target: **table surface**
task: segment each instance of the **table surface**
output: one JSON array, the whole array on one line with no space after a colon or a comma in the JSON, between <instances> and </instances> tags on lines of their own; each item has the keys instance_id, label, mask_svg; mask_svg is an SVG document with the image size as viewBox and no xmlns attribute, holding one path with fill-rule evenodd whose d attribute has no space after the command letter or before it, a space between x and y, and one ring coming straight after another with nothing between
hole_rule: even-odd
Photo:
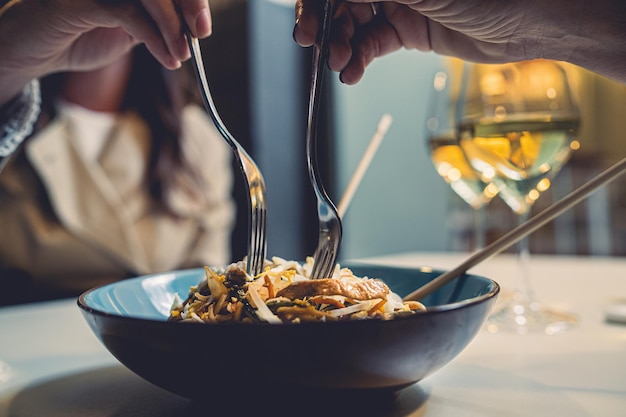
<instances>
[{"instance_id":1,"label":"table surface","mask_svg":"<svg viewBox=\"0 0 626 417\"><path fill-rule=\"evenodd\" d=\"M580 318L580 324L566 332L554 335L536 334L490 333L483 329L463 352L441 370L401 392L382 414L390 416L496 416L500 417L515 416L622 417L626 415L626 324L606 322L605 311L609 306L626 303L626 259L610 258L532 256L532 280L539 301L553 307L575 312ZM117 416L169 416L198 413L186 400L164 391L139 378L114 359L92 333L73 299L27 305L0 308L0 417L43 416ZM464 254L409 253L367 259L372 262L411 266L426 265L444 269L454 267L464 259ZM484 262L471 271L492 278L501 284L503 295L514 288L518 266L512 256L500 255Z\"/></svg>"}]
</instances>

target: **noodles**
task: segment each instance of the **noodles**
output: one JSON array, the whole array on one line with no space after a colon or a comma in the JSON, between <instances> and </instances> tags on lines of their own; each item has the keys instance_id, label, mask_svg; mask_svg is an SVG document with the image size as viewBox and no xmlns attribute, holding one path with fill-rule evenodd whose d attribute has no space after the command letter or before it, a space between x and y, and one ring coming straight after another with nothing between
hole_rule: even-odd
<instances>
[{"instance_id":1,"label":"noodles","mask_svg":"<svg viewBox=\"0 0 626 417\"><path fill-rule=\"evenodd\" d=\"M420 302L404 302L380 280L355 276L350 269L336 266L332 278L309 280L313 259L309 257L303 265L274 256L271 261L266 261L263 272L254 278L245 274L245 263L241 261L230 265L220 271L205 266L206 278L196 286L191 287L187 299L182 302L177 295L170 311L169 321L213 323L226 322L258 323L265 322L273 324L366 319L389 319L399 314L409 314L426 309Z\"/></svg>"}]
</instances>

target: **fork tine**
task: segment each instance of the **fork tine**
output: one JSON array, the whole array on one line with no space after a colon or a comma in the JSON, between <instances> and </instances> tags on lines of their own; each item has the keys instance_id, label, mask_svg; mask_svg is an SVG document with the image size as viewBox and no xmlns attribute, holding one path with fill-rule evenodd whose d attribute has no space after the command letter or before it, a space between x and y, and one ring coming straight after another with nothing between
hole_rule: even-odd
<instances>
[{"instance_id":1,"label":"fork tine","mask_svg":"<svg viewBox=\"0 0 626 417\"><path fill-rule=\"evenodd\" d=\"M259 274L262 270L265 258L266 246L266 209L259 207L255 207L252 212L251 222L250 223L251 227L250 246L248 261L248 270L251 275L255 276Z\"/></svg>"},{"instance_id":2,"label":"fork tine","mask_svg":"<svg viewBox=\"0 0 626 417\"><path fill-rule=\"evenodd\" d=\"M341 224L338 217L325 217L324 225L320 230L318 245L314 256L315 260L311 275L311 279L330 278L334 269L341 238Z\"/></svg>"},{"instance_id":3,"label":"fork tine","mask_svg":"<svg viewBox=\"0 0 626 417\"><path fill-rule=\"evenodd\" d=\"M323 257L318 254L315 255L315 260L311 274L311 279L316 279L323 278L324 276L322 268L325 267L325 261Z\"/></svg>"},{"instance_id":4,"label":"fork tine","mask_svg":"<svg viewBox=\"0 0 626 417\"><path fill-rule=\"evenodd\" d=\"M325 278L330 278L332 271L334 268L335 253L331 247L330 249L327 245L322 247L319 253L316 253L314 266L311 275L314 279Z\"/></svg>"},{"instance_id":5,"label":"fork tine","mask_svg":"<svg viewBox=\"0 0 626 417\"><path fill-rule=\"evenodd\" d=\"M263 269L264 262L266 257L267 243L267 238L266 234L267 230L267 210L263 208L260 212L259 216L261 219L261 226L258 238L258 249L259 247L258 256L258 260L257 273Z\"/></svg>"}]
</instances>

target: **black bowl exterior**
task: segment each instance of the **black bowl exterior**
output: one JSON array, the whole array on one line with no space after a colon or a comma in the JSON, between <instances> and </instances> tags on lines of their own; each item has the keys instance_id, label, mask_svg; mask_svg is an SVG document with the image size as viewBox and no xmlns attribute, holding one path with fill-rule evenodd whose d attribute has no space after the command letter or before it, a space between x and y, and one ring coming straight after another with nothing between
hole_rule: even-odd
<instances>
[{"instance_id":1,"label":"black bowl exterior","mask_svg":"<svg viewBox=\"0 0 626 417\"><path fill-rule=\"evenodd\" d=\"M169 391L190 399L205 399L235 392L258 391L328 389L367 390L398 390L419 381L448 363L465 348L482 326L496 299L498 288L496 283L489 293L475 301L452 309L432 311L386 321L375 320L287 325L206 324L162 322L100 313L78 302L91 328L106 347L120 362L143 378Z\"/></svg>"}]
</instances>

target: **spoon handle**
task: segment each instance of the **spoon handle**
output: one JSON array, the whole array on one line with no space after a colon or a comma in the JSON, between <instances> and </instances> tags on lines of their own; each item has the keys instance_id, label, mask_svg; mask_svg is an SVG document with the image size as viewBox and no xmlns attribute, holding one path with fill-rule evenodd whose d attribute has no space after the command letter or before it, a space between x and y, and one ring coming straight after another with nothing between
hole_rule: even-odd
<instances>
[{"instance_id":1,"label":"spoon handle","mask_svg":"<svg viewBox=\"0 0 626 417\"><path fill-rule=\"evenodd\" d=\"M599 174L594 178L576 189L569 194L534 216L526 222L520 225L482 249L475 252L455 268L445 272L426 284L404 297L404 300L419 300L481 262L503 251L581 201L594 191L612 181L626 171L626 157Z\"/></svg>"}]
</instances>

